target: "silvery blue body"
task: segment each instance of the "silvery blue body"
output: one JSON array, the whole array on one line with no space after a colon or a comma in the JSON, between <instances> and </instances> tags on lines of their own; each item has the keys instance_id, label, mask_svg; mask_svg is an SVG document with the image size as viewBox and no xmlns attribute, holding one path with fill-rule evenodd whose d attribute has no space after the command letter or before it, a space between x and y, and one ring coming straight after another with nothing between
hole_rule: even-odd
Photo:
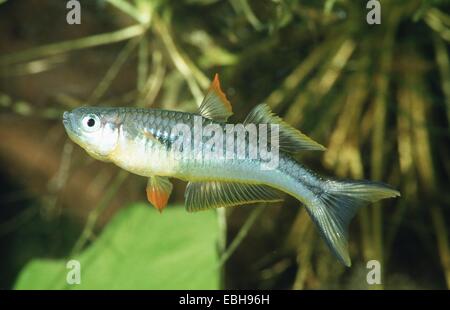
<instances>
[{"instance_id":1,"label":"silvery blue body","mask_svg":"<svg viewBox=\"0 0 450 310\"><path fill-rule=\"evenodd\" d=\"M385 184L367 181L337 181L320 177L300 164L287 150L293 149L286 143L292 141L295 147L300 148L321 150L321 146L274 116L268 107L255 108L254 119L271 119L280 124L280 137L284 134L287 139L279 150L272 147L277 145L269 141L268 148L270 156L265 158L250 156L256 147L260 152L261 137L254 141L247 136L241 137L237 135L232 137L234 157L226 156L229 140L225 133L222 138L222 146L227 147L222 156L203 156L206 150L211 153L211 135L200 135L200 139L196 138L195 128L200 122L201 128L214 127L226 132L226 124L192 113L154 109L128 108L103 108L91 107L79 108L64 114L64 124L70 137L96 159L115 163L120 167L138 175L149 177L156 175L163 177L175 177L198 185L207 182L214 182L210 187L192 186L191 190L198 188L205 192L203 198L208 198L208 191L213 190L223 183L227 191L238 189L239 184L250 184L261 185L281 191L291 195L303 203L327 243L338 258L346 265L350 266L350 260L347 250L347 226L359 207L381 199L398 196L398 192ZM264 187L245 187L241 193L244 197L246 190L255 191L247 201L253 201L255 196L264 196ZM180 125L194 133L188 144L179 143L181 138L186 139L179 131ZM274 160L276 155L276 165L269 169L261 168L268 160ZM202 203L197 198L188 201ZM242 148L247 149L243 157Z\"/></svg>"}]
</instances>

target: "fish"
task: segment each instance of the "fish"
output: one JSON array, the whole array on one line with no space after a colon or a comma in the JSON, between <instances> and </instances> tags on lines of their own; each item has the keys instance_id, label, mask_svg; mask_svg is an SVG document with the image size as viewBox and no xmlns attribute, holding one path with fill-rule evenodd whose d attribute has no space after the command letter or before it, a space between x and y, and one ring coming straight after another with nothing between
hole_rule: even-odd
<instances>
[{"instance_id":1,"label":"fish","mask_svg":"<svg viewBox=\"0 0 450 310\"><path fill-rule=\"evenodd\" d=\"M69 138L95 159L112 163L132 173L148 178L146 189L147 199L160 212L166 207L173 188L170 178L176 178L188 182L185 193L185 208L189 212L259 203L273 203L282 201L285 194L295 197L306 209L332 253L346 266L351 267L351 260L348 251L348 226L359 208L382 199L400 196L400 192L385 183L366 180L341 180L320 176L300 163L296 155L303 151L326 151L325 147L290 125L273 113L267 104L261 103L254 107L241 125L245 135L241 135L228 129L238 130L227 119L233 114L231 105L221 87L217 73L196 113L150 108L124 107L100 107L84 106L63 113L63 123ZM251 128L259 129L258 136L250 135ZM202 134L195 133L197 128Z\"/></svg>"}]
</instances>

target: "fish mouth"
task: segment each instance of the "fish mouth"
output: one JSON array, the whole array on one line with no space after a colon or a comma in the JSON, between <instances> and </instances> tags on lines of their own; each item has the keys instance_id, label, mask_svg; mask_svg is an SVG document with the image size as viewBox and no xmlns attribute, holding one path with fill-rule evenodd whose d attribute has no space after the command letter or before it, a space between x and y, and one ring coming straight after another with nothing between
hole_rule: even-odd
<instances>
[{"instance_id":1,"label":"fish mouth","mask_svg":"<svg viewBox=\"0 0 450 310\"><path fill-rule=\"evenodd\" d=\"M66 132L70 139L76 143L80 144L80 139L78 135L77 134L76 127L73 125L74 121L74 117L73 113L65 111L63 114L62 121Z\"/></svg>"},{"instance_id":2,"label":"fish mouth","mask_svg":"<svg viewBox=\"0 0 450 310\"><path fill-rule=\"evenodd\" d=\"M63 124L66 129L70 129L70 112L65 111L63 114Z\"/></svg>"}]
</instances>

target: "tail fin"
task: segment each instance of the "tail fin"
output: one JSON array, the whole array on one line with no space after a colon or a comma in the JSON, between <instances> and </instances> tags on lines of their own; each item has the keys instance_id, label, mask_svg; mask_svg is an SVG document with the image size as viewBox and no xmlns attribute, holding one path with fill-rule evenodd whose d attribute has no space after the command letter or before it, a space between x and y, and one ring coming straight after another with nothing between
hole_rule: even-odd
<instances>
[{"instance_id":1,"label":"tail fin","mask_svg":"<svg viewBox=\"0 0 450 310\"><path fill-rule=\"evenodd\" d=\"M356 213L358 208L381 199L400 196L400 193L386 184L368 181L330 181L325 182L324 189L319 195L307 208L308 212L319 229L329 247L342 263L349 267L351 263L347 247L347 232L349 223Z\"/></svg>"}]
</instances>

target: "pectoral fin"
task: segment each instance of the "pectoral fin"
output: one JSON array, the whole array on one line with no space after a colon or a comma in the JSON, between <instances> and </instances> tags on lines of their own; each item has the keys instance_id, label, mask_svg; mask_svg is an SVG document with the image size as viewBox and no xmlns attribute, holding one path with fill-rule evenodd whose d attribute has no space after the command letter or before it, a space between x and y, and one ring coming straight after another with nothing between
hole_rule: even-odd
<instances>
[{"instance_id":1,"label":"pectoral fin","mask_svg":"<svg viewBox=\"0 0 450 310\"><path fill-rule=\"evenodd\" d=\"M157 209L161 212L167 205L168 200L170 196L173 186L167 177L153 176L149 178L146 189L147 197L149 202Z\"/></svg>"},{"instance_id":2,"label":"pectoral fin","mask_svg":"<svg viewBox=\"0 0 450 310\"><path fill-rule=\"evenodd\" d=\"M230 103L221 89L218 74L216 74L212 83L211 84L205 97L203 100L199 109L199 113L204 117L218 121L225 122L232 114L232 107Z\"/></svg>"},{"instance_id":3,"label":"pectoral fin","mask_svg":"<svg viewBox=\"0 0 450 310\"><path fill-rule=\"evenodd\" d=\"M158 139L153 133L146 129L144 129L143 132L144 136L148 139L153 143L158 145L162 145L161 141L158 140Z\"/></svg>"},{"instance_id":4,"label":"pectoral fin","mask_svg":"<svg viewBox=\"0 0 450 310\"><path fill-rule=\"evenodd\" d=\"M227 207L260 202L277 202L282 200L278 192L274 189L265 185L255 184L249 184L230 182L211 181L209 182L192 182L188 183L185 194L185 204L188 212L192 212L214 208Z\"/></svg>"}]
</instances>

